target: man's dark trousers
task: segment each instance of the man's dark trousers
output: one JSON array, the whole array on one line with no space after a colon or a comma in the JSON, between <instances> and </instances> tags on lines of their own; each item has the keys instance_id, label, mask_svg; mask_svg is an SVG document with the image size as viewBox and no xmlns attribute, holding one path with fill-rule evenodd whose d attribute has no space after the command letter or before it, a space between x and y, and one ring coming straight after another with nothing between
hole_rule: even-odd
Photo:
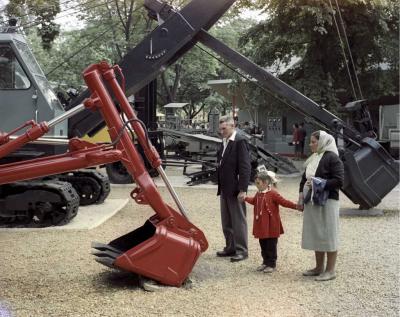
<instances>
[{"instance_id":1,"label":"man's dark trousers","mask_svg":"<svg viewBox=\"0 0 400 317\"><path fill-rule=\"evenodd\" d=\"M237 197L230 195L225 195L221 192L220 198L221 216L221 220L223 231L225 237L226 243L225 251L228 253L233 253L247 255L248 253L248 230L246 218L246 208L245 203L239 202Z\"/></svg>"}]
</instances>

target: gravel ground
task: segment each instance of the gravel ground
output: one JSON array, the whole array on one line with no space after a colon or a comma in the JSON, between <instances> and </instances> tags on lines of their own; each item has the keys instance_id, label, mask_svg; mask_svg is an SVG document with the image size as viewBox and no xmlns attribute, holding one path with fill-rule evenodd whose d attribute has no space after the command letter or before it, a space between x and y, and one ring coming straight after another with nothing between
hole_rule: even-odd
<instances>
[{"instance_id":1,"label":"gravel ground","mask_svg":"<svg viewBox=\"0 0 400 317\"><path fill-rule=\"evenodd\" d=\"M316 282L311 278L302 277L301 272L313 266L313 253L300 248L302 213L282 208L281 213L286 233L279 239L278 268L272 275L254 271L261 261L258 241L249 235L249 260L231 264L228 259L215 257L215 252L223 247L223 237L220 225L218 201L215 189L201 189L194 187L175 189L188 210L192 222L203 230L211 246L199 259L190 276L192 282L191 287L163 287L155 292L142 291L135 275L111 270L97 263L90 254L91 241L107 242L142 225L152 213L148 207L137 205L133 202L104 224L89 231L58 231L0 232L0 317L10 316L206 316L399 316L399 210L386 211L383 217L341 217L341 245L338 258L337 279L329 282ZM279 190L288 199L296 200L299 178L283 179ZM112 188L112 198L127 198L130 190L126 188ZM352 207L351 203L342 195L341 199L342 205ZM249 230L251 230L252 212L248 212ZM165 188L159 188L163 195L170 201Z\"/></svg>"}]
</instances>

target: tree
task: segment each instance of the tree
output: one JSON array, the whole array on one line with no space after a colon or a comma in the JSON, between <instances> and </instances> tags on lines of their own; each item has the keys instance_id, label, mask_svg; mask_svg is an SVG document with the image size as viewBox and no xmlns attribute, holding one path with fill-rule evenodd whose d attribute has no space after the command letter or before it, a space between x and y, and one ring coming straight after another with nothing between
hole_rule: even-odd
<instances>
[{"instance_id":1,"label":"tree","mask_svg":"<svg viewBox=\"0 0 400 317\"><path fill-rule=\"evenodd\" d=\"M263 6L268 18L250 29L240 42L242 47L253 47L250 57L258 64L274 71L285 81L315 101L334 111L343 102L361 98L360 90L357 86L357 78L364 98L373 98L398 92L398 53L398 5L393 1L351 0L342 0L337 8L336 1L296 0L281 1L272 0ZM355 70L352 69L350 57L345 47L346 59L343 55L341 43L338 35L336 22L344 45L348 41ZM351 72L350 78L347 69L348 64ZM258 5L264 2L258 0ZM353 90L350 79L353 83Z\"/></svg>"},{"instance_id":2,"label":"tree","mask_svg":"<svg viewBox=\"0 0 400 317\"><path fill-rule=\"evenodd\" d=\"M220 78L233 78L235 73L213 57L219 57L213 52L211 52L199 43L189 52L161 75L161 80L162 88L159 93L160 98L163 104L174 102L187 102L191 105L184 109L190 120L202 111L207 111L216 106L222 113L225 113L230 101L227 101L213 93L207 84L208 80ZM251 25L251 21L242 19L229 15L224 18L214 27L209 31L216 37L234 49L238 47L238 37Z\"/></svg>"},{"instance_id":3,"label":"tree","mask_svg":"<svg viewBox=\"0 0 400 317\"><path fill-rule=\"evenodd\" d=\"M218 65L217 61L206 54L195 46L192 50L161 74L161 89L159 92L159 96L163 104L180 101L189 103L189 106L184 109L189 119L192 119L206 107L206 99L211 93L210 87L207 85L207 81L216 77Z\"/></svg>"},{"instance_id":4,"label":"tree","mask_svg":"<svg viewBox=\"0 0 400 317\"><path fill-rule=\"evenodd\" d=\"M239 16L233 16L232 13L225 17L215 26L211 30L211 34L231 48L238 51L246 55L246 51L251 51L251 47L247 46L245 49L239 47L239 38L245 34L250 27L256 24L255 20L242 18ZM233 82L228 86L229 91L232 96L239 94L239 93L243 95L243 99L246 103L241 110L246 109L250 112L253 117L255 117L253 112L257 111L260 103L254 103L253 100L255 95L253 90L248 90L252 93L247 97L247 86L252 84L245 80L248 76L248 75L236 70L230 66L229 61L220 61L218 69L218 78L227 79L233 79ZM228 107L232 107L231 100L226 100L222 103L219 103L218 109L225 114L227 111ZM218 55L215 52L210 52L214 55ZM215 100L220 101L220 98Z\"/></svg>"},{"instance_id":5,"label":"tree","mask_svg":"<svg viewBox=\"0 0 400 317\"><path fill-rule=\"evenodd\" d=\"M118 61L131 49L150 31L151 23L152 22L148 16L147 18L147 13L143 6L143 0L119 0L105 1L100 5L95 6L87 3L87 0L79 0L84 10L80 17L87 22L87 25L92 26L104 27L109 28L111 36L110 46L113 48L113 57L114 63Z\"/></svg>"},{"instance_id":6,"label":"tree","mask_svg":"<svg viewBox=\"0 0 400 317\"><path fill-rule=\"evenodd\" d=\"M59 34L59 25L54 22L54 18L60 11L60 5L59 0L34 0L30 1L26 0L10 0L6 7L6 15L10 18L14 16L22 18L20 23L24 28L26 30L32 27L36 27L37 33L41 37L43 48L49 50L54 40Z\"/></svg>"}]
</instances>

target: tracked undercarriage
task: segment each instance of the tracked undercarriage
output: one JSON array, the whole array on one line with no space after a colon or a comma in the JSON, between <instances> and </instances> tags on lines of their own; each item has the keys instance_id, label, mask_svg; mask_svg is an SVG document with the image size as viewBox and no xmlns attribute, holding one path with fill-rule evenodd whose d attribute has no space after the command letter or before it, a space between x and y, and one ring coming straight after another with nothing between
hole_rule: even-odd
<instances>
[{"instance_id":1,"label":"tracked undercarriage","mask_svg":"<svg viewBox=\"0 0 400 317\"><path fill-rule=\"evenodd\" d=\"M76 216L79 206L79 197L76 191L70 183L51 180L36 180L38 181L20 182L0 186L0 227L44 227L54 225L62 225L67 223Z\"/></svg>"},{"instance_id":2,"label":"tracked undercarriage","mask_svg":"<svg viewBox=\"0 0 400 317\"><path fill-rule=\"evenodd\" d=\"M64 174L57 177L60 181L70 182L77 192L80 198L80 205L83 206L102 203L108 196L110 192L110 183L108 177L94 170L88 170L84 171L80 171Z\"/></svg>"},{"instance_id":3,"label":"tracked undercarriage","mask_svg":"<svg viewBox=\"0 0 400 317\"><path fill-rule=\"evenodd\" d=\"M84 206L103 202L109 194L110 190L110 184L108 178L104 175L94 170L85 170L58 175L40 180L17 182L0 186L0 227L43 227L68 224L77 214L79 205Z\"/></svg>"}]
</instances>

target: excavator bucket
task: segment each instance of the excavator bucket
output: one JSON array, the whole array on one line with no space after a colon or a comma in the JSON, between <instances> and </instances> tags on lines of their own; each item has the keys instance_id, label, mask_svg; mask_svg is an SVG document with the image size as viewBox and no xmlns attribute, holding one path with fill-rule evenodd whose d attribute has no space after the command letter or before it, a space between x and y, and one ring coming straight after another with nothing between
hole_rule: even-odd
<instances>
[{"instance_id":1,"label":"excavator bucket","mask_svg":"<svg viewBox=\"0 0 400 317\"><path fill-rule=\"evenodd\" d=\"M382 198L392 190L399 182L399 165L379 143L369 137L362 140L361 148L355 151L346 150L342 158L345 169L345 181L342 190L355 204L359 204L361 209L369 209L379 204Z\"/></svg>"},{"instance_id":2,"label":"excavator bucket","mask_svg":"<svg viewBox=\"0 0 400 317\"><path fill-rule=\"evenodd\" d=\"M166 224L157 223L157 217L153 216L145 222L143 226L112 241L108 245L94 242L92 244L92 248L96 249L91 253L97 256L96 261L109 267L134 272L158 281L163 284L174 286L180 286L184 281L191 271L197 260L201 252L200 244L187 234L182 231L178 233L170 230Z\"/></svg>"}]
</instances>

